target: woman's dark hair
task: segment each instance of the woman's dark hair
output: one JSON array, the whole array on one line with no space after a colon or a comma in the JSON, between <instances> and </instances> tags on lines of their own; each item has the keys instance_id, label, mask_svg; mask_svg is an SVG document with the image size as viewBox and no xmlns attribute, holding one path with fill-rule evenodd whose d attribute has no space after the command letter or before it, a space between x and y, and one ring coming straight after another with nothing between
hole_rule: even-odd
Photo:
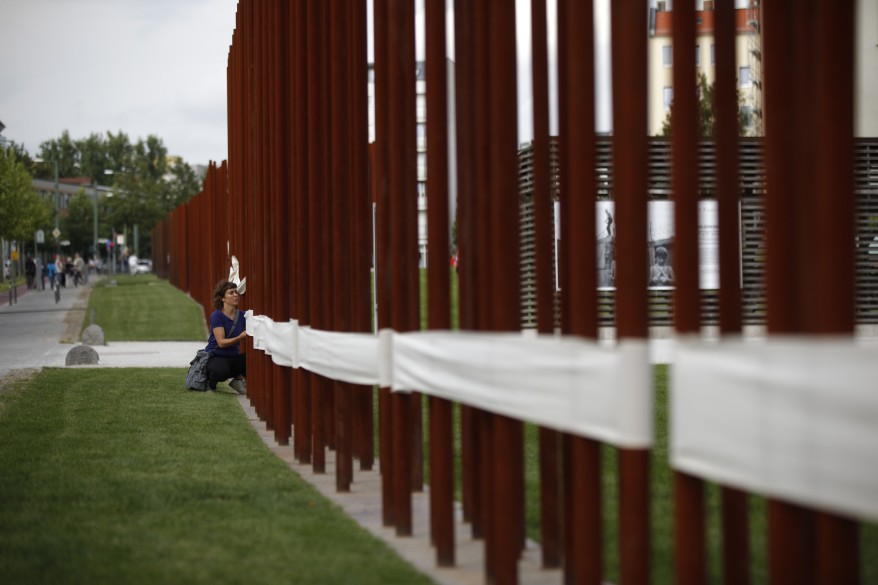
<instances>
[{"instance_id":1,"label":"woman's dark hair","mask_svg":"<svg viewBox=\"0 0 878 585\"><path fill-rule=\"evenodd\" d=\"M215 289L213 303L215 309L220 310L223 308L223 299L226 291L237 288L237 284L224 279L219 281Z\"/></svg>"}]
</instances>

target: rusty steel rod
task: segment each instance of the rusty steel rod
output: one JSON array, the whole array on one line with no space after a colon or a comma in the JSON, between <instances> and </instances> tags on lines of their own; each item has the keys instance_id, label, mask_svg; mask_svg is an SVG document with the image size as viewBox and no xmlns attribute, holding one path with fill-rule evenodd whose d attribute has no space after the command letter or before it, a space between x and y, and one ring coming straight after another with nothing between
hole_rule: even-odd
<instances>
[{"instance_id":1,"label":"rusty steel rod","mask_svg":"<svg viewBox=\"0 0 878 585\"><path fill-rule=\"evenodd\" d=\"M672 104L672 182L675 226L674 243L669 260L675 268L674 315L675 331L681 335L697 335L700 331L700 307L698 241L698 165L699 113L696 80L695 45L695 0L679 0L675 3L672 17L673 35L673 78L674 98ZM677 581L680 585L697 585L706 582L706 568L704 487L701 479L675 470L673 475L674 491L675 565Z\"/></svg>"},{"instance_id":2,"label":"rusty steel rod","mask_svg":"<svg viewBox=\"0 0 878 585\"><path fill-rule=\"evenodd\" d=\"M458 229L458 245L459 319L461 329L472 330L476 328L475 279L477 257L475 239L475 174L475 79L473 14L474 4L472 0L455 0L455 93L458 207L457 213ZM472 408L461 405L461 475L463 516L465 521L471 522L473 537L478 538L482 532L481 508L479 504L480 484L477 474L479 457L476 442L475 414Z\"/></svg>"},{"instance_id":3,"label":"rusty steel rod","mask_svg":"<svg viewBox=\"0 0 878 585\"><path fill-rule=\"evenodd\" d=\"M533 0L531 8L532 36L534 135L533 147L534 167L533 201L535 230L536 266L537 326L539 333L550 334L554 333L554 304L553 261L552 250L554 241L549 122L547 22L545 0ZM540 428L539 439L541 542L543 566L548 568L560 566L560 522L558 470L558 433L552 429Z\"/></svg>"},{"instance_id":4,"label":"rusty steel rod","mask_svg":"<svg viewBox=\"0 0 878 585\"><path fill-rule=\"evenodd\" d=\"M332 330L340 332L351 331L351 306L347 291L351 290L350 255L351 226L350 151L350 111L347 104L350 94L349 80L350 38L347 4L342 0L333 0L329 5L331 60L330 74L331 78L330 104L331 110L331 165L333 169L331 186L332 216L332 307L333 317L331 325ZM335 381L335 401L336 490L342 492L349 491L353 480L352 389L349 384Z\"/></svg>"},{"instance_id":5,"label":"rusty steel rod","mask_svg":"<svg viewBox=\"0 0 878 585\"><path fill-rule=\"evenodd\" d=\"M323 160L325 134L324 119L324 57L324 35L322 3L312 0L307 6L308 30L307 48L308 70L308 146L310 151L308 176L309 186L308 202L309 224L309 240L310 325L315 328L325 328L324 300L326 292L323 281L325 270L325 242L324 238L325 216L325 176ZM327 388L326 379L313 374L311 378L312 458L312 468L315 473L326 473L326 444L324 416Z\"/></svg>"},{"instance_id":6,"label":"rusty steel rod","mask_svg":"<svg viewBox=\"0 0 878 585\"><path fill-rule=\"evenodd\" d=\"M372 260L372 214L369 177L368 126L367 17L366 3L354 2L349 5L351 22L350 105L351 192L352 202L351 275L352 283L351 307L352 329L359 332L372 332L372 317L370 275ZM361 470L367 471L372 469L374 464L373 422L373 391L371 386L354 386L354 424L355 456L359 458Z\"/></svg>"},{"instance_id":7,"label":"rusty steel rod","mask_svg":"<svg viewBox=\"0 0 878 585\"><path fill-rule=\"evenodd\" d=\"M444 0L427 0L425 4L426 16L426 53L427 147L428 156L427 191L428 198L427 221L428 247L428 325L430 329L447 330L451 328L450 313L451 309L449 267L446 260L450 247L449 237L448 140L448 69L446 53L445 4ZM453 566L455 561L454 518L454 473L452 423L452 403L441 398L431 397L429 401L430 415L430 511L432 540L436 550L436 561L438 566Z\"/></svg>"},{"instance_id":8,"label":"rusty steel rod","mask_svg":"<svg viewBox=\"0 0 878 585\"><path fill-rule=\"evenodd\" d=\"M375 270L378 330L391 327L392 286L391 205L389 182L390 130L389 70L390 62L388 37L389 31L389 0L374 0L375 55L375 99L376 141L374 147L374 171L375 201L377 205L377 254ZM393 436L391 392L389 388L380 388L379 393L379 454L382 477L382 515L384 526L395 526L394 479L392 449Z\"/></svg>"},{"instance_id":9,"label":"rusty steel rod","mask_svg":"<svg viewBox=\"0 0 878 585\"><path fill-rule=\"evenodd\" d=\"M640 3L632 2L615 2L611 8L613 112L613 145L617 235L616 306L618 340L646 340L648 333L648 317L646 291L648 273L644 251L647 228L647 159L646 80L647 76L646 11ZM649 471L649 451L619 448L620 546L620 580L627 584L648 583L650 570Z\"/></svg>"},{"instance_id":10,"label":"rusty steel rod","mask_svg":"<svg viewBox=\"0 0 878 585\"><path fill-rule=\"evenodd\" d=\"M391 245L393 249L391 282L392 288L391 324L394 330L401 332L418 329L418 279L416 230L417 223L414 193L416 193L415 160L415 55L414 6L406 0L388 0L388 53L393 57L388 60L389 108L394 114L389 121L389 178L391 230ZM396 393L392 396L392 444L395 523L397 536L412 535L412 510L411 491L420 445L414 447L412 439L418 434L413 418L416 411L420 415L420 402L418 394Z\"/></svg>"},{"instance_id":11,"label":"rusty steel rod","mask_svg":"<svg viewBox=\"0 0 878 585\"><path fill-rule=\"evenodd\" d=\"M715 5L715 37L716 73L714 94L715 130L715 153L717 173L717 200L719 220L719 253L720 269L719 316L721 334L726 335L740 335L742 328L740 238L740 221L739 217L740 191L738 157L737 91L735 49L735 10L733 2L720 2ZM747 585L750 581L750 552L748 510L748 497L745 491L722 486L722 531L723 571L725 583Z\"/></svg>"},{"instance_id":12,"label":"rusty steel rod","mask_svg":"<svg viewBox=\"0 0 878 585\"><path fill-rule=\"evenodd\" d=\"M562 134L569 149L569 160L577 160L576 164L565 168L566 183L562 183L562 240L566 245L563 264L564 268L564 332L592 339L597 339L596 292L596 253L592 226L596 225L595 212L596 189L595 176L595 130L593 8L592 2L567 2L562 28L565 32L569 48L564 54L568 105L564 110L566 121ZM566 442L568 499L567 552L565 563L565 577L573 582L599 583L602 577L601 464L600 443L584 437L571 437ZM580 223L587 228L573 228Z\"/></svg>"},{"instance_id":13,"label":"rusty steel rod","mask_svg":"<svg viewBox=\"0 0 878 585\"><path fill-rule=\"evenodd\" d=\"M272 94L271 123L272 138L271 142L272 186L271 191L272 205L270 214L272 241L288 244L288 233L283 224L288 215L290 183L288 160L289 156L288 129L290 125L289 110L290 77L287 73L289 69L288 34L289 19L288 14L291 9L287 3L275 5L270 23L272 30L272 61L271 74L274 86ZM291 434L291 386L290 368L276 366L272 362L271 366L275 381L275 438L279 445L288 445ZM289 294L291 283L288 254L266 254L271 260L272 300L274 319L281 322L288 322L291 316L289 309Z\"/></svg>"},{"instance_id":14,"label":"rusty steel rod","mask_svg":"<svg viewBox=\"0 0 878 585\"><path fill-rule=\"evenodd\" d=\"M826 241L826 248L818 251L814 260L816 282L809 279L810 290L804 294L812 294L814 311L808 313L808 329L819 335L828 334L852 336L855 324L856 270L852 242L855 236L854 143L854 65L855 9L853 0L844 0L839 2L818 2L814 15L817 41L815 49L816 75L810 78L819 109L813 119L818 144L826 146L815 159L815 217L821 220L812 228L821 243ZM819 511L817 515L817 584L843 583L860 583L859 534L858 522L853 519ZM800 249L801 256L811 256Z\"/></svg>"}]
</instances>

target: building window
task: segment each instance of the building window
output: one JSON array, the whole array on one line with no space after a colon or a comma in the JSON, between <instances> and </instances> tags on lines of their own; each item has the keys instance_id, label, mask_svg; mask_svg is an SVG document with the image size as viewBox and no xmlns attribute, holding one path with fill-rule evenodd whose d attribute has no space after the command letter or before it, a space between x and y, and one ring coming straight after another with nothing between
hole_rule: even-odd
<instances>
[{"instance_id":1,"label":"building window","mask_svg":"<svg viewBox=\"0 0 878 585\"><path fill-rule=\"evenodd\" d=\"M711 44L710 48L711 54L711 65L715 65L716 64L715 45Z\"/></svg>"},{"instance_id":2,"label":"building window","mask_svg":"<svg viewBox=\"0 0 878 585\"><path fill-rule=\"evenodd\" d=\"M664 67L672 67L672 45L663 45L662 48L662 62Z\"/></svg>"},{"instance_id":3,"label":"building window","mask_svg":"<svg viewBox=\"0 0 878 585\"><path fill-rule=\"evenodd\" d=\"M664 110L666 111L670 110L673 99L673 87L667 86L663 88L663 100Z\"/></svg>"},{"instance_id":4,"label":"building window","mask_svg":"<svg viewBox=\"0 0 878 585\"><path fill-rule=\"evenodd\" d=\"M695 50L695 63L697 67L701 65L700 60L700 45L696 45Z\"/></svg>"},{"instance_id":5,"label":"building window","mask_svg":"<svg viewBox=\"0 0 878 585\"><path fill-rule=\"evenodd\" d=\"M739 67L739 87L747 87L751 85L751 78L750 73L751 71L749 66Z\"/></svg>"}]
</instances>

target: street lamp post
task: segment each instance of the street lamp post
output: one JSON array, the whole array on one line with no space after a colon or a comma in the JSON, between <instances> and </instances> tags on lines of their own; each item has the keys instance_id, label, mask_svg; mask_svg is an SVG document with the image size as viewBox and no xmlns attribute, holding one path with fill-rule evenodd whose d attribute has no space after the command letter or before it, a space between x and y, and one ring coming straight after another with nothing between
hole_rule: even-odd
<instances>
[{"instance_id":1,"label":"street lamp post","mask_svg":"<svg viewBox=\"0 0 878 585\"><path fill-rule=\"evenodd\" d=\"M98 238L98 187L96 176L93 180L94 197L93 202L93 252L94 258L97 262L98 256L99 245ZM113 171L109 169L104 169L104 175L112 175Z\"/></svg>"}]
</instances>

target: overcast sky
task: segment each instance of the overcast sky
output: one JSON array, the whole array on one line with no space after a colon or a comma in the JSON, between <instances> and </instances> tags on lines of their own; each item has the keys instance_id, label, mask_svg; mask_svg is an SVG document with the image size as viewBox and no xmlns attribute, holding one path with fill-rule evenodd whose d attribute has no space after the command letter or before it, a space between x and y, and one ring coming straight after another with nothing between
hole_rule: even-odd
<instances>
[{"instance_id":1,"label":"overcast sky","mask_svg":"<svg viewBox=\"0 0 878 585\"><path fill-rule=\"evenodd\" d=\"M125 131L133 143L153 133L162 139L170 154L181 156L192 165L227 159L226 75L229 47L234 29L237 0L0 0L0 120L6 126L3 136L23 145L34 156L41 142L59 137L66 128L75 140L96 132Z\"/></svg>"}]
</instances>

